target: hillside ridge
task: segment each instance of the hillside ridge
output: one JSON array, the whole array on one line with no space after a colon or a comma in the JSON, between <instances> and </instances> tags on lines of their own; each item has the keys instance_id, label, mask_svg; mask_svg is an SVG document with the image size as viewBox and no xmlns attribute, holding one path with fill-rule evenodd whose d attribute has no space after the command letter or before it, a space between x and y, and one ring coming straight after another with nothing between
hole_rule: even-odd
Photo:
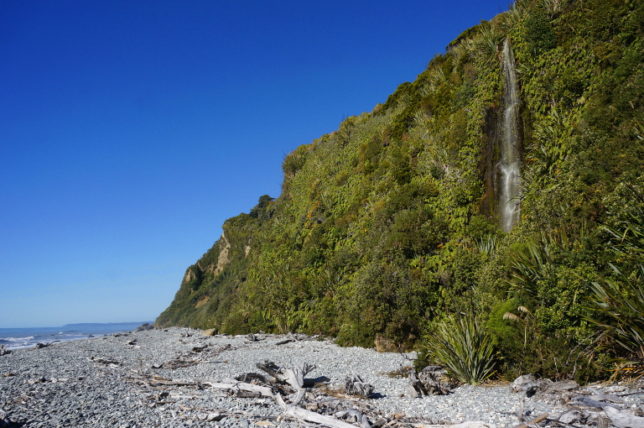
<instances>
[{"instance_id":1,"label":"hillside ridge","mask_svg":"<svg viewBox=\"0 0 644 428\"><path fill-rule=\"evenodd\" d=\"M336 131L295 149L283 162L284 178L280 197L262 196L251 211L226 220L221 238L187 271L172 303L156 320L158 326L175 325L208 328L227 333L298 331L335 336L339 343L397 349L421 346L453 315L472 317L489 334L497 352L497 373L508 376L527 370L556 377L577 376L595 377L615 358L643 358L642 345L626 330L644 332L641 317L625 308L628 298L641 305L643 190L642 186L642 73L644 7L641 2L610 0L518 0L512 9L465 31L412 82L402 83L388 99L370 112L347 118ZM595 357L593 362L581 364L581 350ZM533 344L524 343L529 331Z\"/></svg>"}]
</instances>

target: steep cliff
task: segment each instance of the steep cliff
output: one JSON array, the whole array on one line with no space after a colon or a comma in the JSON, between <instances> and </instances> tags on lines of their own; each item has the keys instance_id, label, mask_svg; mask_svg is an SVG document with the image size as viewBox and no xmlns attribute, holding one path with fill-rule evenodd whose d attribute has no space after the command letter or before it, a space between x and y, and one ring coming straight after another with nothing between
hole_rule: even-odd
<instances>
[{"instance_id":1,"label":"steep cliff","mask_svg":"<svg viewBox=\"0 0 644 428\"><path fill-rule=\"evenodd\" d=\"M160 325L189 325L227 332L268 331L300 331L336 335L341 343L371 345L377 336L406 345L417 343L423 332L447 314L471 312L486 322L507 365L522 351L515 346L522 326L500 321L503 314L521 306L528 309L532 334L543 339L544 350L555 341L562 352L591 343L594 332L590 319L597 316L592 285L609 281L625 284L640 279L641 246L620 255L615 237L641 230L642 196L642 42L643 2L615 0L540 0L517 2L513 9L464 32L449 45L445 54L434 58L414 82L401 84L394 94L371 112L346 119L337 130L295 150L284 161L282 194L275 200L264 195L252 211L226 221L222 238L196 263L189 267L174 301L156 322Z\"/></svg>"}]
</instances>

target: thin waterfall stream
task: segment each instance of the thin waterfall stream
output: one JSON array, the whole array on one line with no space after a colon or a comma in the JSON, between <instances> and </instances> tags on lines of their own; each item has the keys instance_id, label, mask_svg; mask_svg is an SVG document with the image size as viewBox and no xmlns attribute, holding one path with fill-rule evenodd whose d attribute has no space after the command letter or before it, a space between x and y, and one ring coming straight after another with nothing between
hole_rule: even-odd
<instances>
[{"instance_id":1,"label":"thin waterfall stream","mask_svg":"<svg viewBox=\"0 0 644 428\"><path fill-rule=\"evenodd\" d=\"M504 231L509 232L518 220L520 213L521 180L520 165L520 141L519 120L520 100L516 74L514 56L508 39L506 39L503 48L503 71L505 82L503 101L504 109L501 126L500 160L497 166L500 178L498 187L499 203L499 211L501 215L501 226Z\"/></svg>"}]
</instances>

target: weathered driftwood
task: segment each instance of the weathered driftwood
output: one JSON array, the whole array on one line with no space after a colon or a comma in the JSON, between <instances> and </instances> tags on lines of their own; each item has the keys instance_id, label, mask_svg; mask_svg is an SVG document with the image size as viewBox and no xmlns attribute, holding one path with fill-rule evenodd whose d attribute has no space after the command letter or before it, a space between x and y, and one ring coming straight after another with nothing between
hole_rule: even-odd
<instances>
[{"instance_id":1,"label":"weathered driftwood","mask_svg":"<svg viewBox=\"0 0 644 428\"><path fill-rule=\"evenodd\" d=\"M3 345L0 345L0 356L8 355L12 352Z\"/></svg>"},{"instance_id":2,"label":"weathered driftwood","mask_svg":"<svg viewBox=\"0 0 644 428\"><path fill-rule=\"evenodd\" d=\"M150 367L154 369L169 369L173 370L179 368L184 368L199 364L206 360L210 360L210 361L224 351L231 349L231 345L227 345L217 348L213 348L209 349L210 345L206 344L202 345L193 346L190 352L179 355L173 359L160 364L155 364Z\"/></svg>"},{"instance_id":3,"label":"weathered driftwood","mask_svg":"<svg viewBox=\"0 0 644 428\"><path fill-rule=\"evenodd\" d=\"M644 391L637 391L635 392L623 393L617 394L618 397L622 397L634 395L640 395L644 394Z\"/></svg>"},{"instance_id":4,"label":"weathered driftwood","mask_svg":"<svg viewBox=\"0 0 644 428\"><path fill-rule=\"evenodd\" d=\"M278 366L271 361L266 360L261 363L257 363L256 366L267 374L269 383L284 383L289 385L296 390L303 388L305 384L305 376L313 370L315 369L315 366L306 363L299 367L286 369Z\"/></svg>"},{"instance_id":5,"label":"weathered driftwood","mask_svg":"<svg viewBox=\"0 0 644 428\"><path fill-rule=\"evenodd\" d=\"M597 408L601 409L608 406L613 407L613 405L584 396L578 396L571 399L571 404L581 406L593 408Z\"/></svg>"},{"instance_id":6,"label":"weathered driftwood","mask_svg":"<svg viewBox=\"0 0 644 428\"><path fill-rule=\"evenodd\" d=\"M301 366L290 369L281 369L283 380L295 390L295 394L291 395L289 399L292 405L298 405L303 400L305 393L304 385L305 383L304 376L314 370L315 366L305 363Z\"/></svg>"},{"instance_id":7,"label":"weathered driftwood","mask_svg":"<svg viewBox=\"0 0 644 428\"><path fill-rule=\"evenodd\" d=\"M173 370L179 368L183 368L192 366L201 363L202 361L201 359L189 358L185 358L180 356L172 360L168 361L161 364L156 364L151 366L151 368L156 369L169 369Z\"/></svg>"},{"instance_id":8,"label":"weathered driftwood","mask_svg":"<svg viewBox=\"0 0 644 428\"><path fill-rule=\"evenodd\" d=\"M258 397L275 398L275 394L271 388L259 385L242 382L227 383L211 382L204 382L204 384L209 386L212 388L225 390L237 396L240 396L246 398L253 398Z\"/></svg>"},{"instance_id":9,"label":"weathered driftwood","mask_svg":"<svg viewBox=\"0 0 644 428\"><path fill-rule=\"evenodd\" d=\"M93 357L93 356L88 359L91 361L108 366L109 367L116 367L121 365L121 363L117 360L98 357Z\"/></svg>"},{"instance_id":10,"label":"weathered driftwood","mask_svg":"<svg viewBox=\"0 0 644 428\"><path fill-rule=\"evenodd\" d=\"M316 368L314 367L316 366L305 363L301 366L290 369L286 369L282 370L284 380L294 388L297 389L302 389L305 384L305 376Z\"/></svg>"},{"instance_id":11,"label":"weathered driftwood","mask_svg":"<svg viewBox=\"0 0 644 428\"><path fill-rule=\"evenodd\" d=\"M195 346L192 348L192 352L199 353L203 351L209 347L209 345L207 344L203 344L205 345Z\"/></svg>"},{"instance_id":12,"label":"weathered driftwood","mask_svg":"<svg viewBox=\"0 0 644 428\"><path fill-rule=\"evenodd\" d=\"M275 400L284 410L284 415L296 419L307 422L311 422L334 428L354 428L356 426L333 417L302 408L297 406L305 398L305 376L316 367L306 363L298 367L285 369L281 368L271 361L265 361L256 365L257 367L264 371L273 379L277 382L286 383L296 391L289 398L290 404L286 403L282 395L274 392L272 396ZM373 391L373 386L365 383L356 375L352 380L351 385L355 385L356 389L362 392L368 392L365 396L370 395ZM364 427L370 427L368 419L360 413L356 411L360 416L360 421Z\"/></svg>"},{"instance_id":13,"label":"weathered driftwood","mask_svg":"<svg viewBox=\"0 0 644 428\"><path fill-rule=\"evenodd\" d=\"M136 372L129 379L139 384L154 388L158 392L147 398L150 406L161 406L172 403L178 404L176 400L191 397L171 389L176 386L201 390L208 389L216 393L227 394L243 398L259 398L273 400L284 410L280 418L288 418L296 420L303 426L314 426L318 424L332 428L349 428L359 426L364 428L379 427L396 428L422 426L423 420L416 418L406 418L402 416L386 417L371 408L365 401L344 399L325 395L324 390L312 391L306 389L307 380L305 376L315 367L307 364L292 368L282 368L268 360L256 365L267 374L249 373L239 376L235 379L214 382L206 381L175 380ZM351 388L355 388L362 384L362 392L372 394L373 388L357 376L351 378ZM486 428L485 424L463 425L459 428ZM233 413L227 413L225 417L234 417ZM199 420L205 420L205 412ZM246 419L251 416L241 415ZM375 420L372 426L371 420ZM355 389L352 393L356 395Z\"/></svg>"},{"instance_id":14,"label":"weathered driftwood","mask_svg":"<svg viewBox=\"0 0 644 428\"><path fill-rule=\"evenodd\" d=\"M190 387L194 387L198 389L204 389L207 384L199 382L185 381L178 381L156 380L151 380L147 383L151 386L154 387L162 386L160 387L179 386Z\"/></svg>"},{"instance_id":15,"label":"weathered driftwood","mask_svg":"<svg viewBox=\"0 0 644 428\"><path fill-rule=\"evenodd\" d=\"M269 375L268 381L272 383L280 381L282 378L281 368L271 361L266 360L260 363L256 363L256 367L263 371Z\"/></svg>"},{"instance_id":16,"label":"weathered driftwood","mask_svg":"<svg viewBox=\"0 0 644 428\"><path fill-rule=\"evenodd\" d=\"M193 387L197 389L203 389L207 386L204 382L200 382L185 380L174 380L154 375L142 375L136 374L128 377L127 379L136 383L145 384L152 387L166 389L170 387L178 386L185 387Z\"/></svg>"},{"instance_id":17,"label":"weathered driftwood","mask_svg":"<svg viewBox=\"0 0 644 428\"><path fill-rule=\"evenodd\" d=\"M270 383L267 378L263 375L258 373L252 372L244 374L235 377L235 380L242 382L253 383L257 384L258 383Z\"/></svg>"},{"instance_id":18,"label":"weathered driftwood","mask_svg":"<svg viewBox=\"0 0 644 428\"><path fill-rule=\"evenodd\" d=\"M231 392L238 396L244 396L244 392L254 393L258 396L274 399L284 410L285 416L308 422L312 422L333 428L355 428L355 425L349 424L335 418L304 409L291 404L287 404L279 393L274 392L271 388L242 382L230 383L220 383L206 382L205 384L213 388L226 390ZM300 386L296 394L299 398L296 403L300 401L304 395L304 389ZM297 380L298 376L288 376L294 382L290 385L294 387L299 384ZM306 371L306 367L298 370L284 370L294 373L298 372L302 373Z\"/></svg>"},{"instance_id":19,"label":"weathered driftwood","mask_svg":"<svg viewBox=\"0 0 644 428\"><path fill-rule=\"evenodd\" d=\"M309 422L313 422L325 426L333 428L356 428L356 426L342 421L335 418L310 411L300 407L291 406L287 406L284 411L284 415L297 419Z\"/></svg>"}]
</instances>

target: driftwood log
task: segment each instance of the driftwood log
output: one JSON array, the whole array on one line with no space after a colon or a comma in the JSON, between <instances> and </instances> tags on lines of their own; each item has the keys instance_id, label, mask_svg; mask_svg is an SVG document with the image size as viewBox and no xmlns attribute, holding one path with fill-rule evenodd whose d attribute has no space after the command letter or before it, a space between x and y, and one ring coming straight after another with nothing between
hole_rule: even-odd
<instances>
[{"instance_id":1,"label":"driftwood log","mask_svg":"<svg viewBox=\"0 0 644 428\"><path fill-rule=\"evenodd\" d=\"M354 428L357 426L342 421L338 419L301 408L293 406L287 406L284 411L284 415L288 416L292 418L302 420L308 422L312 422L333 428Z\"/></svg>"},{"instance_id":2,"label":"driftwood log","mask_svg":"<svg viewBox=\"0 0 644 428\"><path fill-rule=\"evenodd\" d=\"M222 389L239 396L246 396L242 393L253 393L261 397L271 398L275 400L278 405L283 408L284 416L308 422L312 422L333 428L355 428L355 425L350 424L330 416L323 415L297 406L305 396L304 381L304 376L314 369L314 365L304 364L300 367L285 369L281 368L270 361L265 361L256 365L263 370L273 379L280 383L289 385L295 392L289 398L290 404L287 403L279 392L277 388L274 389L269 387L239 381L232 383L217 383L207 382L206 384L215 389ZM254 379L259 379L258 374L242 375Z\"/></svg>"},{"instance_id":3,"label":"driftwood log","mask_svg":"<svg viewBox=\"0 0 644 428\"><path fill-rule=\"evenodd\" d=\"M406 418L402 415L386 416L371 407L368 401L345 397L341 393L335 396L336 391L325 389L312 390L308 388L323 378L309 379L305 378L315 367L309 364L304 364L290 368L283 368L269 361L264 361L256 365L262 373L247 373L230 380L213 381L207 380L175 380L141 372L133 372L127 379L145 387L148 394L146 405L153 407L165 405L190 398L199 391L207 390L236 397L273 400L282 410L281 414L270 421L260 421L272 425L282 419L298 420L304 426L322 426L332 428L386 428L435 427L417 418ZM362 395L367 396L372 394L374 387L366 383L358 375L347 378L345 388L353 395L359 395L357 391L362 391ZM212 413L211 409L195 409L201 411L201 420L215 421L225 418L247 418L251 416L232 411ZM463 428L487 428L487 424L468 422L454 427ZM177 391L176 387L191 389L193 391Z\"/></svg>"}]
</instances>

